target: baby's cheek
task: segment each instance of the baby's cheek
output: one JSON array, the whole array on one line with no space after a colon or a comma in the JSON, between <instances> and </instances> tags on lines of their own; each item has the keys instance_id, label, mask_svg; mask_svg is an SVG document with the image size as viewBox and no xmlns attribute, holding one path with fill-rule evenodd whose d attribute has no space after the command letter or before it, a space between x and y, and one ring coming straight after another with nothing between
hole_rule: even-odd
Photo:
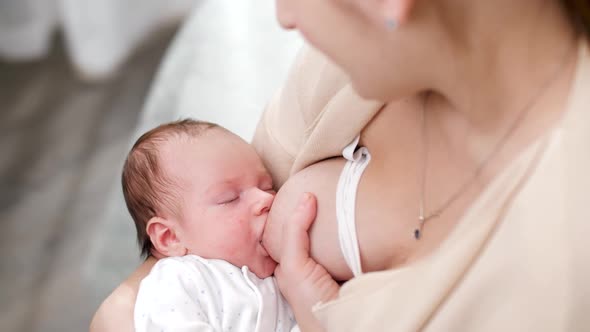
<instances>
[{"instance_id":1,"label":"baby's cheek","mask_svg":"<svg viewBox=\"0 0 590 332\"><path fill-rule=\"evenodd\" d=\"M244 249L242 246L242 242L240 238L236 232L232 232L227 234L222 238L220 238L219 251L223 254L224 259L229 260L228 258L232 258L237 256L240 252L240 249Z\"/></svg>"},{"instance_id":2,"label":"baby's cheek","mask_svg":"<svg viewBox=\"0 0 590 332\"><path fill-rule=\"evenodd\" d=\"M225 245L226 250L234 254L244 250L244 248L249 247L248 244L253 241L252 229L250 228L251 221L247 220L244 218L234 217L229 224L226 225L224 230L221 235L223 236L221 240Z\"/></svg>"}]
</instances>

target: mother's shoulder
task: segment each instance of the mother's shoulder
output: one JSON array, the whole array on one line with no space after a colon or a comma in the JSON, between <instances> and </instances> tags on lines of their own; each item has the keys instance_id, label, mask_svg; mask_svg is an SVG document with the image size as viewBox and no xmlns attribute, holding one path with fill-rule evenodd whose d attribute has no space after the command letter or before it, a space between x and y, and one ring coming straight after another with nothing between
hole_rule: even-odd
<instances>
[{"instance_id":1,"label":"mother's shoulder","mask_svg":"<svg viewBox=\"0 0 590 332\"><path fill-rule=\"evenodd\" d=\"M340 155L342 149L356 137L383 105L379 102L366 100L359 96L353 88L349 78L342 70L318 51L308 46L304 46L295 61L285 83L279 91L271 100L259 123L253 140L253 144L269 169L277 186L282 185L289 175L321 160Z\"/></svg>"},{"instance_id":2,"label":"mother's shoulder","mask_svg":"<svg viewBox=\"0 0 590 332\"><path fill-rule=\"evenodd\" d=\"M303 46L293 64L286 82L280 92L279 97L284 108L296 106L305 121L308 125L314 122L317 117L334 96L341 90L350 84L350 80L341 68L336 65L323 54L311 46Z\"/></svg>"}]
</instances>

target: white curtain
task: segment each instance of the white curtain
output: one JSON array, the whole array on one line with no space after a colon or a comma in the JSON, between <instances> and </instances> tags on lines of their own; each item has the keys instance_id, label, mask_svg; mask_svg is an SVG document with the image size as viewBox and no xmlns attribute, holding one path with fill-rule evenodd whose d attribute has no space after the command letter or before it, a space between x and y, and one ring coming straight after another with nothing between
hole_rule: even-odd
<instances>
[{"instance_id":1,"label":"white curtain","mask_svg":"<svg viewBox=\"0 0 590 332\"><path fill-rule=\"evenodd\" d=\"M109 76L122 64L130 53L152 32L163 25L180 18L189 10L196 0L0 0L0 58L10 61L29 60L43 57L48 51L53 33L57 28L61 28L64 34L69 57L77 71L85 78L91 80L101 79Z\"/></svg>"}]
</instances>

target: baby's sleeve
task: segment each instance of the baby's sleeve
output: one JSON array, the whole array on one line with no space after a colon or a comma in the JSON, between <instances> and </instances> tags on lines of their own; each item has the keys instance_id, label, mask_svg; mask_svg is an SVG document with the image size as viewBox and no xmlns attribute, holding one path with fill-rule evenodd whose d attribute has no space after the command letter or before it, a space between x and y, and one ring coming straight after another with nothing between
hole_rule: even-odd
<instances>
[{"instance_id":1,"label":"baby's sleeve","mask_svg":"<svg viewBox=\"0 0 590 332\"><path fill-rule=\"evenodd\" d=\"M186 267L182 262L174 261L168 261L156 265L150 273L140 284L134 312L134 323L136 332L167 331L176 331L180 332L187 331L211 332L216 331L209 322L208 316L197 296L198 290L193 278L195 273Z\"/></svg>"}]
</instances>

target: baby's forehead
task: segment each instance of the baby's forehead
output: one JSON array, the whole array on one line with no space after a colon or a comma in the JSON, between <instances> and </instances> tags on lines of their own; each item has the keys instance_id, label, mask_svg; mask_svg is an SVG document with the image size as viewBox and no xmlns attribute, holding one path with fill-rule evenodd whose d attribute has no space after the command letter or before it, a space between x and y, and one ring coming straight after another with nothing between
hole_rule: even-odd
<instances>
[{"instance_id":1,"label":"baby's forehead","mask_svg":"<svg viewBox=\"0 0 590 332\"><path fill-rule=\"evenodd\" d=\"M189 158L192 151L202 150L203 144L215 144L216 141L204 135L200 135L199 137L193 137L183 133L184 134L176 134L166 137L160 141L157 148L159 163L165 167L163 168L169 168L170 165L180 163Z\"/></svg>"},{"instance_id":2,"label":"baby's forehead","mask_svg":"<svg viewBox=\"0 0 590 332\"><path fill-rule=\"evenodd\" d=\"M210 148L211 146L224 145L230 142L238 142L242 140L235 134L226 130L218 128L212 128L196 136L185 133L169 135L163 139L159 145L159 152L162 158L181 157L188 151L195 150L205 150L205 148ZM233 147L241 149L248 147L248 144L232 144ZM219 151L219 153L223 153L223 151Z\"/></svg>"},{"instance_id":3,"label":"baby's forehead","mask_svg":"<svg viewBox=\"0 0 590 332\"><path fill-rule=\"evenodd\" d=\"M169 172L174 173L191 170L197 170L203 167L216 167L216 165L223 163L247 162L255 159L259 160L258 156L252 147L238 136L224 129L213 128L197 136L192 136L185 134L177 135L173 135L160 142L158 149L158 159L163 168Z\"/></svg>"}]
</instances>

